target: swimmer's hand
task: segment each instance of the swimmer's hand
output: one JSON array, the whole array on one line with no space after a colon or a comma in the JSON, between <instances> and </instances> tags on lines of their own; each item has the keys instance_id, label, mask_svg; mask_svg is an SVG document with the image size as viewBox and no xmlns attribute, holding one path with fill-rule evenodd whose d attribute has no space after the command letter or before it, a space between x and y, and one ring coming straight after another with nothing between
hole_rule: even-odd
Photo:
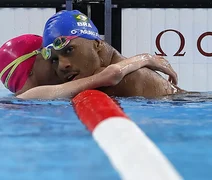
<instances>
[{"instance_id":1,"label":"swimmer's hand","mask_svg":"<svg viewBox=\"0 0 212 180\"><path fill-rule=\"evenodd\" d=\"M146 60L147 58L146 64L147 62L146 67L147 67L152 70L157 71L159 71L163 73L168 75L169 76L168 81L174 84L175 85L177 85L178 81L177 73L174 70L171 66L170 64L164 57L156 55L145 54L141 54L141 56L143 55Z\"/></svg>"}]
</instances>

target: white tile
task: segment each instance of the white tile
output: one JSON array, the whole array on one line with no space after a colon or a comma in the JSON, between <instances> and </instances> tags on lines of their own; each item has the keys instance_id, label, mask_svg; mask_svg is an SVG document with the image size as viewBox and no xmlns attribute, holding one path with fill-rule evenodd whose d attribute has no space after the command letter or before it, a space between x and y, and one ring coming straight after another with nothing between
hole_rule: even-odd
<instances>
[{"instance_id":1,"label":"white tile","mask_svg":"<svg viewBox=\"0 0 212 180\"><path fill-rule=\"evenodd\" d=\"M4 27L2 28L0 28L0 35L1 33L0 43L1 47L9 38L11 38L15 36L14 33L14 11L12 11L8 8L0 8L0 27Z\"/></svg>"},{"instance_id":2,"label":"white tile","mask_svg":"<svg viewBox=\"0 0 212 180\"><path fill-rule=\"evenodd\" d=\"M42 23L43 16L42 11L44 11L39 8L30 8L26 10L28 11L27 12L29 20L28 22L29 26L29 33L37 34L38 35L42 35L43 33L43 21Z\"/></svg>"},{"instance_id":3,"label":"white tile","mask_svg":"<svg viewBox=\"0 0 212 180\"><path fill-rule=\"evenodd\" d=\"M43 34L44 24L50 16L51 16L56 12L55 8L0 8L0 26L5 28L1 28L0 31L1 37L0 41L0 45L1 45L10 39L25 33L32 33L41 35Z\"/></svg>"},{"instance_id":4,"label":"white tile","mask_svg":"<svg viewBox=\"0 0 212 180\"><path fill-rule=\"evenodd\" d=\"M178 75L179 81L179 87L188 91L192 91L193 90L192 86L193 88L193 64L179 64L179 71Z\"/></svg>"},{"instance_id":5,"label":"white tile","mask_svg":"<svg viewBox=\"0 0 212 180\"><path fill-rule=\"evenodd\" d=\"M128 57L132 56L136 54L137 32L137 24L136 26L137 19L136 14L137 16L137 11L129 8L130 9L122 9L122 50L121 50L123 55L127 57Z\"/></svg>"},{"instance_id":6,"label":"white tile","mask_svg":"<svg viewBox=\"0 0 212 180\"><path fill-rule=\"evenodd\" d=\"M205 90L209 91L212 91L212 64L208 64L207 67L207 89Z\"/></svg>"},{"instance_id":7,"label":"white tile","mask_svg":"<svg viewBox=\"0 0 212 180\"><path fill-rule=\"evenodd\" d=\"M208 78L207 75L208 75L207 72L207 64L193 64L193 89L191 90L198 91L207 91Z\"/></svg>"},{"instance_id":8,"label":"white tile","mask_svg":"<svg viewBox=\"0 0 212 180\"><path fill-rule=\"evenodd\" d=\"M24 34L29 33L29 21L28 12L26 8L15 8L13 9L15 17L14 20L14 25L13 23L14 29L14 35L17 36Z\"/></svg>"},{"instance_id":9,"label":"white tile","mask_svg":"<svg viewBox=\"0 0 212 180\"><path fill-rule=\"evenodd\" d=\"M151 45L152 41L151 36L152 38L151 25L151 9L140 9L136 11L137 22L136 23L136 30L137 28L136 35L137 39L136 44L136 54L142 53L145 52L151 52Z\"/></svg>"}]
</instances>

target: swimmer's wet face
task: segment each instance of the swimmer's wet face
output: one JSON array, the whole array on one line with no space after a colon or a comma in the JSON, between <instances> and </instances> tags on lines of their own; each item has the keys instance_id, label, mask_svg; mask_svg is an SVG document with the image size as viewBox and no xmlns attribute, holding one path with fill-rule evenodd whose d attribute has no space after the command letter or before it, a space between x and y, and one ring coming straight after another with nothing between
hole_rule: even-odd
<instances>
[{"instance_id":1,"label":"swimmer's wet face","mask_svg":"<svg viewBox=\"0 0 212 180\"><path fill-rule=\"evenodd\" d=\"M51 62L59 77L65 82L82 78L90 76L94 74L96 70L103 66L98 54L101 48L102 41L99 36L98 30L91 20L86 16L79 11L75 10L69 11L64 10L57 13L50 18L48 20L45 25L43 36L43 46L46 47L43 54L45 59L49 59ZM52 50L48 49L51 48Z\"/></svg>"},{"instance_id":2,"label":"swimmer's wet face","mask_svg":"<svg viewBox=\"0 0 212 180\"><path fill-rule=\"evenodd\" d=\"M31 88L42 85L52 85L62 83L58 77L50 62L44 60L40 53L40 49L42 44L42 37L37 35L31 34L26 34L24 35L18 36L14 38L7 41L0 49L0 75L2 83L12 92L18 94L22 93Z\"/></svg>"},{"instance_id":3,"label":"swimmer's wet face","mask_svg":"<svg viewBox=\"0 0 212 180\"><path fill-rule=\"evenodd\" d=\"M45 85L55 85L63 83L59 78L56 73L54 69L53 70L52 65L50 61L45 61L40 53L36 57L36 59L31 72L27 80L22 89L17 92L16 94L20 94L34 87Z\"/></svg>"},{"instance_id":4,"label":"swimmer's wet face","mask_svg":"<svg viewBox=\"0 0 212 180\"><path fill-rule=\"evenodd\" d=\"M38 84L37 84L38 86L45 85L55 85L63 83L59 78L56 73L56 72L52 67L52 65L50 61L45 61L40 53L37 57L35 62L33 66L32 73L33 71L32 76L35 76Z\"/></svg>"},{"instance_id":5,"label":"swimmer's wet face","mask_svg":"<svg viewBox=\"0 0 212 180\"><path fill-rule=\"evenodd\" d=\"M61 80L65 82L82 78L90 76L94 74L96 70L98 70L101 66L102 68L101 60L98 54L98 53L101 49L101 40L90 40L78 37L78 38L73 39L67 44L62 48L59 49L61 50L54 50L54 48L52 48L51 55L49 59L49 60L52 64L53 67L57 73Z\"/></svg>"},{"instance_id":6,"label":"swimmer's wet face","mask_svg":"<svg viewBox=\"0 0 212 180\"><path fill-rule=\"evenodd\" d=\"M75 10L69 11L64 10L57 13L50 18L48 20L45 25L43 36L43 46L47 48L43 50L43 54L44 58L50 60L59 77L65 82L93 75L98 68L101 67L101 61L98 55L98 52L100 48L101 40L99 36L98 30L91 20L85 15L79 11ZM48 49L51 48L52 50Z\"/></svg>"}]
</instances>

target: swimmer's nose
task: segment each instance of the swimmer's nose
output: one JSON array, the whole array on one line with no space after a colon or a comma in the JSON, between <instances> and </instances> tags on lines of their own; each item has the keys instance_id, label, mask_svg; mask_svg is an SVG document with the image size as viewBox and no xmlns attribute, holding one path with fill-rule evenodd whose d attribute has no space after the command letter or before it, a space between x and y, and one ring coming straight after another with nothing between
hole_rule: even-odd
<instances>
[{"instance_id":1,"label":"swimmer's nose","mask_svg":"<svg viewBox=\"0 0 212 180\"><path fill-rule=\"evenodd\" d=\"M64 71L62 72L69 70L71 67L72 66L71 63L67 57L59 57L59 61L58 66L59 71Z\"/></svg>"}]
</instances>

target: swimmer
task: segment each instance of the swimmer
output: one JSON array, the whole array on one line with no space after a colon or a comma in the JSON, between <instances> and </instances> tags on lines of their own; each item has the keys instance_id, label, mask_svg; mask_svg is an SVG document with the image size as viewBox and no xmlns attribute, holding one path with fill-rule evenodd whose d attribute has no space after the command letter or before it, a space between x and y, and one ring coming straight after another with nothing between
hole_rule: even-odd
<instances>
[{"instance_id":1,"label":"swimmer","mask_svg":"<svg viewBox=\"0 0 212 180\"><path fill-rule=\"evenodd\" d=\"M112 86L116 85L122 80L124 76L136 70L145 66L151 68L163 71L170 76L170 81L176 81L176 75L174 71L170 68L163 68L163 64L165 62L147 58L145 54L138 55L115 64L110 65L102 71L93 75L82 78L74 81L70 81L71 74L66 75L64 78L66 78L66 83L64 83L64 79L59 78L50 61L45 61L41 55L42 51L42 37L37 35L31 34L26 34L14 38L6 42L0 49L0 76L1 80L5 87L9 89L11 92L15 93L16 97L24 99L46 99L67 98L71 98L80 92L87 89L93 89L101 87Z\"/></svg>"},{"instance_id":2,"label":"swimmer","mask_svg":"<svg viewBox=\"0 0 212 180\"><path fill-rule=\"evenodd\" d=\"M98 30L93 23L88 17L77 10L68 11L64 10L55 14L49 18L45 25L43 36L43 45L45 48L44 58L52 63L54 69L61 81L66 82L67 80L65 77L72 74L71 79L74 81L91 76L97 73L101 72L101 70L113 64L119 63L126 60L126 57L122 56L119 52L106 42L101 39L98 33ZM185 92L185 91L176 86L177 82L176 80L170 82L157 73L154 68L149 68L147 66L144 68L140 68L125 76L117 85L97 88L109 95L126 97L131 96L142 96L146 98L155 98L168 95ZM146 54L141 58L148 59L155 59L155 63L161 61L161 66L163 70L168 69L172 69L169 63L163 58L164 57Z\"/></svg>"}]
</instances>

